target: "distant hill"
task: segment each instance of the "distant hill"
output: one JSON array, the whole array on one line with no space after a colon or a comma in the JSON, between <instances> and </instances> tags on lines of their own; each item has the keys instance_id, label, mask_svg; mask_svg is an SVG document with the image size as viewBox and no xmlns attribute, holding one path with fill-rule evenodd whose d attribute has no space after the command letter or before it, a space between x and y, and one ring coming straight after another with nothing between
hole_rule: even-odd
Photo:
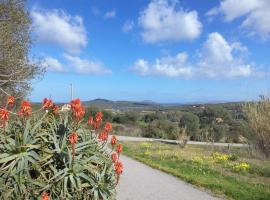
<instances>
[{"instance_id":1,"label":"distant hill","mask_svg":"<svg viewBox=\"0 0 270 200\"><path fill-rule=\"evenodd\" d=\"M96 107L102 110L105 109L111 109L125 111L141 111L166 110L177 110L182 111L199 110L205 107L206 106L221 106L229 110L239 110L244 103L245 102L212 102L202 103L198 102L188 103L158 103L151 101L146 100L144 101L115 101L104 99L98 98L100 99L96 99L87 101L83 101L83 104L87 107L91 106L92 107ZM32 102L32 105L36 108L40 108L42 105L42 103ZM60 105L65 104L63 103L56 103Z\"/></svg>"},{"instance_id":2,"label":"distant hill","mask_svg":"<svg viewBox=\"0 0 270 200\"><path fill-rule=\"evenodd\" d=\"M86 106L90 106L97 107L104 109L126 110L150 110L157 109L163 107L163 105L150 101L143 101L139 102L131 101L113 101L105 99L93 99L95 100L85 101L82 103Z\"/></svg>"}]
</instances>

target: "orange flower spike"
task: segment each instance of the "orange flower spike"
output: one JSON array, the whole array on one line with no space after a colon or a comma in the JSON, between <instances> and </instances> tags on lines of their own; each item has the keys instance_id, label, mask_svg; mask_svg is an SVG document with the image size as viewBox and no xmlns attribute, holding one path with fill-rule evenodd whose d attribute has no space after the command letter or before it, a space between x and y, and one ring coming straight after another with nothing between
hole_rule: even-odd
<instances>
[{"instance_id":1,"label":"orange flower spike","mask_svg":"<svg viewBox=\"0 0 270 200\"><path fill-rule=\"evenodd\" d=\"M111 123L107 122L106 123L104 127L104 128L108 133L112 131L112 127Z\"/></svg>"},{"instance_id":2,"label":"orange flower spike","mask_svg":"<svg viewBox=\"0 0 270 200\"><path fill-rule=\"evenodd\" d=\"M96 123L97 122L101 122L103 117L103 116L102 112L97 112L95 118Z\"/></svg>"},{"instance_id":3,"label":"orange flower spike","mask_svg":"<svg viewBox=\"0 0 270 200\"><path fill-rule=\"evenodd\" d=\"M69 136L69 138L68 138L70 143L72 144L76 144L78 141L78 134L76 132L72 132Z\"/></svg>"},{"instance_id":4,"label":"orange flower spike","mask_svg":"<svg viewBox=\"0 0 270 200\"><path fill-rule=\"evenodd\" d=\"M71 103L70 103L73 114L73 115L78 122L82 117L83 117L85 113L85 109L81 103L80 99L74 99L76 100L72 100Z\"/></svg>"},{"instance_id":5,"label":"orange flower spike","mask_svg":"<svg viewBox=\"0 0 270 200\"><path fill-rule=\"evenodd\" d=\"M89 126L92 126L94 123L93 117L91 116L90 115L87 122Z\"/></svg>"},{"instance_id":6,"label":"orange flower spike","mask_svg":"<svg viewBox=\"0 0 270 200\"><path fill-rule=\"evenodd\" d=\"M103 116L102 112L97 112L95 117L94 126L95 129L99 129L100 125L102 121Z\"/></svg>"},{"instance_id":7,"label":"orange flower spike","mask_svg":"<svg viewBox=\"0 0 270 200\"><path fill-rule=\"evenodd\" d=\"M43 100L43 107L44 109L48 109L52 107L54 106L52 105L54 105L52 100L45 98Z\"/></svg>"},{"instance_id":8,"label":"orange flower spike","mask_svg":"<svg viewBox=\"0 0 270 200\"><path fill-rule=\"evenodd\" d=\"M0 108L0 119L5 122L6 121L9 119L9 112L4 108Z\"/></svg>"},{"instance_id":9,"label":"orange flower spike","mask_svg":"<svg viewBox=\"0 0 270 200\"><path fill-rule=\"evenodd\" d=\"M50 198L49 199L49 194L46 192L45 191L42 195L42 200L49 200Z\"/></svg>"},{"instance_id":10,"label":"orange flower spike","mask_svg":"<svg viewBox=\"0 0 270 200\"><path fill-rule=\"evenodd\" d=\"M117 146L117 150L116 150L118 154L119 155L123 150L123 148L121 144L118 144Z\"/></svg>"},{"instance_id":11,"label":"orange flower spike","mask_svg":"<svg viewBox=\"0 0 270 200\"><path fill-rule=\"evenodd\" d=\"M28 116L30 115L32 110L31 109L30 102L28 101L22 101L21 103L21 107L19 113L19 115Z\"/></svg>"},{"instance_id":12,"label":"orange flower spike","mask_svg":"<svg viewBox=\"0 0 270 200\"><path fill-rule=\"evenodd\" d=\"M72 159L74 162L75 156L75 145L78 141L78 134L76 132L72 132L69 136L69 139L68 137L70 144L71 142L72 148Z\"/></svg>"},{"instance_id":13,"label":"orange flower spike","mask_svg":"<svg viewBox=\"0 0 270 200\"><path fill-rule=\"evenodd\" d=\"M56 105L54 103L52 109L53 107L53 114L58 115L59 111L59 107Z\"/></svg>"},{"instance_id":14,"label":"orange flower spike","mask_svg":"<svg viewBox=\"0 0 270 200\"><path fill-rule=\"evenodd\" d=\"M7 101L7 105L12 106L14 105L15 100L13 96L8 96Z\"/></svg>"},{"instance_id":15,"label":"orange flower spike","mask_svg":"<svg viewBox=\"0 0 270 200\"><path fill-rule=\"evenodd\" d=\"M112 158L113 163L116 163L118 159L118 155L116 153L112 153L111 156L111 160Z\"/></svg>"},{"instance_id":16,"label":"orange flower spike","mask_svg":"<svg viewBox=\"0 0 270 200\"><path fill-rule=\"evenodd\" d=\"M103 132L99 133L98 138L99 140L103 141L107 141L108 137L108 133L105 131L101 131Z\"/></svg>"},{"instance_id":17,"label":"orange flower spike","mask_svg":"<svg viewBox=\"0 0 270 200\"><path fill-rule=\"evenodd\" d=\"M117 140L116 136L114 134L111 139L111 145L114 146L116 144Z\"/></svg>"},{"instance_id":18,"label":"orange flower spike","mask_svg":"<svg viewBox=\"0 0 270 200\"><path fill-rule=\"evenodd\" d=\"M115 164L115 171L118 176L123 173L123 164L119 161L118 160Z\"/></svg>"}]
</instances>

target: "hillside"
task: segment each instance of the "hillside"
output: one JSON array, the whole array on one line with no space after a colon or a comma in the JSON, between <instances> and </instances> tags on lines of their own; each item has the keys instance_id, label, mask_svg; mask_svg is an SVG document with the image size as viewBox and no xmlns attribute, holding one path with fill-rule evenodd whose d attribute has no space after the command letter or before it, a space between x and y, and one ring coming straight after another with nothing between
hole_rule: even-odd
<instances>
[{"instance_id":1,"label":"hillside","mask_svg":"<svg viewBox=\"0 0 270 200\"><path fill-rule=\"evenodd\" d=\"M154 110L162 108L163 106L162 104L154 103L156 102L146 101L139 102L131 101L113 101L105 99L93 99L95 100L85 101L83 103L86 107L90 106L95 107L97 107L101 109L105 109L124 110Z\"/></svg>"}]
</instances>

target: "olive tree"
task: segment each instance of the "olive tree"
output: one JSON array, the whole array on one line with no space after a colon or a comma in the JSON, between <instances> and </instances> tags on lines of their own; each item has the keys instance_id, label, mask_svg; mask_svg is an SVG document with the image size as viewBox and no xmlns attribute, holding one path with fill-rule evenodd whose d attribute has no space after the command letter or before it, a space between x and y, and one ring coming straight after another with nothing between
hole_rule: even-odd
<instances>
[{"instance_id":1,"label":"olive tree","mask_svg":"<svg viewBox=\"0 0 270 200\"><path fill-rule=\"evenodd\" d=\"M31 88L30 80L34 78L38 78L44 73L44 68L36 62L30 61L29 54L32 43L31 34L31 22L29 14L26 9L26 2L23 0L0 0L0 97L3 102L4 96L12 94L14 96L18 98L25 96Z\"/></svg>"}]
</instances>

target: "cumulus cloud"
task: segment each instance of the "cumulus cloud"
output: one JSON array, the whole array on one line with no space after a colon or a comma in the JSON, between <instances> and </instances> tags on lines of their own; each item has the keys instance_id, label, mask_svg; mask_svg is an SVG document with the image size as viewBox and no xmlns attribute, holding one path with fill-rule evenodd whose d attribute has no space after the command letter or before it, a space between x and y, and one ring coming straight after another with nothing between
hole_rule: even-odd
<instances>
[{"instance_id":1,"label":"cumulus cloud","mask_svg":"<svg viewBox=\"0 0 270 200\"><path fill-rule=\"evenodd\" d=\"M128 32L133 30L134 26L135 26L134 21L130 20L127 20L124 24L122 28L123 33L124 32Z\"/></svg>"},{"instance_id":2,"label":"cumulus cloud","mask_svg":"<svg viewBox=\"0 0 270 200\"><path fill-rule=\"evenodd\" d=\"M77 56L73 56L68 54L64 54L64 56L67 61L69 66L73 68L77 73L86 74L110 74L111 72L111 70L105 68L103 64L103 63L95 61L87 60L88 59L83 59Z\"/></svg>"},{"instance_id":3,"label":"cumulus cloud","mask_svg":"<svg viewBox=\"0 0 270 200\"><path fill-rule=\"evenodd\" d=\"M79 16L72 16L68 14L61 10L52 10L48 11L42 10L35 10L35 9L31 11L31 16L33 20L33 24L35 32L39 40L47 43L59 45L69 52L74 53L79 52L81 48L87 46L87 36L85 28L83 24L83 19Z\"/></svg>"},{"instance_id":4,"label":"cumulus cloud","mask_svg":"<svg viewBox=\"0 0 270 200\"><path fill-rule=\"evenodd\" d=\"M43 61L42 66L49 71L58 72L62 72L66 71L62 63L59 62L58 59L48 56L49 57L45 57Z\"/></svg>"},{"instance_id":5,"label":"cumulus cloud","mask_svg":"<svg viewBox=\"0 0 270 200\"><path fill-rule=\"evenodd\" d=\"M192 68L188 66L186 62L187 58L187 54L184 52L182 52L173 57L169 56L156 59L154 62L150 63L147 61L143 59L139 59L137 60L132 68L132 70L142 75L162 75L170 77L177 77L181 76L188 77L192 74Z\"/></svg>"},{"instance_id":6,"label":"cumulus cloud","mask_svg":"<svg viewBox=\"0 0 270 200\"><path fill-rule=\"evenodd\" d=\"M144 41L150 43L169 41L192 40L198 37L201 33L202 29L202 25L198 18L198 15L196 11L186 11L178 5L177 1L169 0L152 0L145 9L141 12L138 20L142 30L141 34Z\"/></svg>"},{"instance_id":7,"label":"cumulus cloud","mask_svg":"<svg viewBox=\"0 0 270 200\"><path fill-rule=\"evenodd\" d=\"M241 27L246 29L249 33L249 35L258 35L262 38L265 39L269 38L270 32L270 4L269 0L237 0L239 1L231 0L223 0L218 7L211 9L207 14L208 16L212 16L220 14L224 16L225 21L229 22L239 18L243 19L241 23Z\"/></svg>"},{"instance_id":8,"label":"cumulus cloud","mask_svg":"<svg viewBox=\"0 0 270 200\"><path fill-rule=\"evenodd\" d=\"M178 53L176 56L170 56L158 58L152 62L147 61L143 59L139 59L135 62L131 68L131 70L141 75L158 75L170 77L194 78L198 77L217 78L227 78L248 76L252 75L252 69L251 65L244 62L244 55L248 51L247 48L240 43L230 43L225 40L222 35L216 32L209 34L207 39L204 43L202 47L199 51L199 57L197 61L193 62L189 62L187 53L183 52Z\"/></svg>"},{"instance_id":9,"label":"cumulus cloud","mask_svg":"<svg viewBox=\"0 0 270 200\"><path fill-rule=\"evenodd\" d=\"M200 58L198 64L197 62L197 67L200 72L198 73L204 74L209 77L228 77L243 76L247 76L251 75L251 65L244 62L241 54L247 52L247 48L240 43L228 43L223 37L223 36L216 32L215 32L208 35L208 39L204 44L202 49L200 51Z\"/></svg>"},{"instance_id":10,"label":"cumulus cloud","mask_svg":"<svg viewBox=\"0 0 270 200\"><path fill-rule=\"evenodd\" d=\"M114 18L116 15L116 10L114 10L116 9L109 11L104 14L104 18L107 19Z\"/></svg>"}]
</instances>

